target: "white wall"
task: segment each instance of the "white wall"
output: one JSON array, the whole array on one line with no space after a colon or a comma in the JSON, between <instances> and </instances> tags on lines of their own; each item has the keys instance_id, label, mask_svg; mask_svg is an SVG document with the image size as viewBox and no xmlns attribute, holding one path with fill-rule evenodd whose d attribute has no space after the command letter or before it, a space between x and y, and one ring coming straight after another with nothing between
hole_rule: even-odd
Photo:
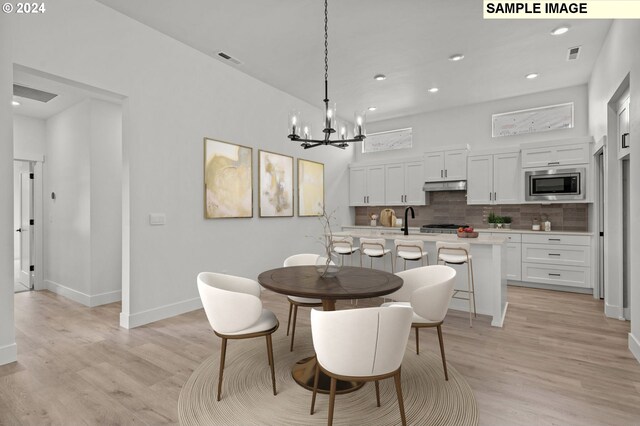
<instances>
[{"instance_id":1,"label":"white wall","mask_svg":"<svg viewBox=\"0 0 640 426\"><path fill-rule=\"evenodd\" d=\"M308 116L321 116L318 109L241 73L209 57L93 1L63 0L36 20L23 20L15 32L14 61L21 65L126 96L123 106L123 211L123 312L121 324L133 326L200 307L195 278L199 271L221 271L254 278L263 270L281 265L283 259L290 254L318 249L306 235L321 232L316 218L257 218L257 195L254 191L254 218L248 219L204 220L203 212L203 137L207 136L253 147L255 168L258 148L325 163L326 203L329 210L348 204L348 166L354 151L323 147L305 151L286 139L286 122L288 111L296 107ZM167 225L150 227L148 213L166 213ZM339 214L339 223L352 221L352 213L343 207ZM257 170L254 174L254 190L257 184Z\"/></svg>"},{"instance_id":2,"label":"white wall","mask_svg":"<svg viewBox=\"0 0 640 426\"><path fill-rule=\"evenodd\" d=\"M0 14L0 200L13 200L13 144L12 105L11 107L13 75L11 59L12 27L11 18L6 14ZM9 202L1 202L0 207L0 365L15 361L17 356L17 348L15 344L13 287L13 205Z\"/></svg>"},{"instance_id":3,"label":"white wall","mask_svg":"<svg viewBox=\"0 0 640 426\"><path fill-rule=\"evenodd\" d=\"M572 87L465 106L371 123L366 126L368 133L411 127L413 128L413 148L409 150L402 150L363 154L357 149L356 157L357 161L365 161L392 158L421 156L424 151L436 147L470 144L472 150L507 147L518 145L522 143L588 136L588 116L587 85L581 85ZM574 128L521 135L492 138L492 114L558 104L574 101Z\"/></svg>"},{"instance_id":4,"label":"white wall","mask_svg":"<svg viewBox=\"0 0 640 426\"><path fill-rule=\"evenodd\" d=\"M48 119L46 123L46 160L44 171L44 215L45 219L44 236L44 277L48 288L71 297L90 294L91 275L90 270L91 249L90 241L90 105L88 99ZM55 192L55 200L50 196Z\"/></svg>"},{"instance_id":5,"label":"white wall","mask_svg":"<svg viewBox=\"0 0 640 426\"><path fill-rule=\"evenodd\" d=\"M122 282L122 239L121 235L122 217L122 107L111 103L97 100L90 100L91 113L90 138L91 143L90 164L90 211L91 233L91 295L93 299L92 306L120 299Z\"/></svg>"},{"instance_id":6,"label":"white wall","mask_svg":"<svg viewBox=\"0 0 640 426\"><path fill-rule=\"evenodd\" d=\"M609 156L615 158L615 137L611 138L608 127L608 109L607 105L626 76L630 73L630 94L631 98L630 111L631 154L630 163L630 214L632 218L640 217L640 169L638 165L640 124L640 53L636 45L640 37L640 22L636 20L615 20L604 43L593 71L589 85L589 124L591 133L597 141L603 136L609 136ZM631 324L631 332L629 336L629 348L640 362L640 240L637 222L632 220L628 233L631 237L630 272L631 292L630 296ZM616 166L614 161L609 161L609 178L614 181L615 176L621 172ZM616 223L614 218L609 224Z\"/></svg>"},{"instance_id":7,"label":"white wall","mask_svg":"<svg viewBox=\"0 0 640 426\"><path fill-rule=\"evenodd\" d=\"M45 153L45 141L46 137L45 120L19 115L14 115L13 120L14 144L14 158L22 160L42 161Z\"/></svg>"}]
</instances>

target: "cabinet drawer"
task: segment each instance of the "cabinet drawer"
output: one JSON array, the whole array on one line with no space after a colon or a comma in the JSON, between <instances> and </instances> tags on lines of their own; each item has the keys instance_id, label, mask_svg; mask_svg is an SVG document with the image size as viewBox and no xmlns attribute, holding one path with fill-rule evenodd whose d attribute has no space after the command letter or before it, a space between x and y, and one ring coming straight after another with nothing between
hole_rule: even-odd
<instances>
[{"instance_id":1,"label":"cabinet drawer","mask_svg":"<svg viewBox=\"0 0 640 426\"><path fill-rule=\"evenodd\" d=\"M590 269L577 267L548 265L522 262L522 280L531 282L576 287L590 288Z\"/></svg>"},{"instance_id":2,"label":"cabinet drawer","mask_svg":"<svg viewBox=\"0 0 640 426\"><path fill-rule=\"evenodd\" d=\"M494 232L490 234L493 236L497 236L506 238L508 243L510 242L513 243L518 243L522 241L522 234L517 234L502 232Z\"/></svg>"},{"instance_id":3,"label":"cabinet drawer","mask_svg":"<svg viewBox=\"0 0 640 426\"><path fill-rule=\"evenodd\" d=\"M522 245L522 256L524 262L531 262L572 266L585 267L590 266L590 251L588 246L564 245L542 244L534 244L526 243Z\"/></svg>"},{"instance_id":4,"label":"cabinet drawer","mask_svg":"<svg viewBox=\"0 0 640 426\"><path fill-rule=\"evenodd\" d=\"M540 234L522 234L522 243L545 244L563 244L576 245L589 246L591 241L591 237L583 235L574 235L552 234L547 234L542 231Z\"/></svg>"}]
</instances>

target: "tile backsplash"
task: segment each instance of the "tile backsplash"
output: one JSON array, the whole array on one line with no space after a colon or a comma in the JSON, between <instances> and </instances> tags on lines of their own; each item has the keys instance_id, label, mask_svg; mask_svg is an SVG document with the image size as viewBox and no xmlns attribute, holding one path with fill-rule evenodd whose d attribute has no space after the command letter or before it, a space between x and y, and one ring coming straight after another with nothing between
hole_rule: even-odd
<instances>
[{"instance_id":1,"label":"tile backsplash","mask_svg":"<svg viewBox=\"0 0 640 426\"><path fill-rule=\"evenodd\" d=\"M531 229L532 220L536 218L540 220L547 218L551 223L552 230L559 231L588 231L588 203L574 203L543 205L539 204L489 205L466 205L466 191L430 192L431 203L427 206L414 206L416 219L409 219L409 225L418 227L427 224L448 223L469 225L479 228L487 228L487 218L491 211L500 216L510 216L512 220L512 229ZM356 207L356 225L370 225L369 214L380 214L381 209L388 208L395 210L397 218L403 218L405 206L382 206L378 207Z\"/></svg>"}]
</instances>

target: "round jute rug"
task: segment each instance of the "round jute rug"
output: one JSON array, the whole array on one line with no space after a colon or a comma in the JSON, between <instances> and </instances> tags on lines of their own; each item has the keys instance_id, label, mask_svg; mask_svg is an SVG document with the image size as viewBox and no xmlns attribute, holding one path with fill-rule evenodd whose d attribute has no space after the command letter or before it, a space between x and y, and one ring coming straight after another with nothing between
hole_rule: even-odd
<instances>
[{"instance_id":1,"label":"round jute rug","mask_svg":"<svg viewBox=\"0 0 640 426\"><path fill-rule=\"evenodd\" d=\"M327 425L328 395L318 394L315 415L310 415L311 392L295 383L291 375L291 368L298 360L313 354L310 330L300 327L297 331L294 351L290 353L288 337L280 329L273 335L277 396L273 395L265 338L259 338L236 341L230 340L228 344L221 401L216 401L219 360L219 350L204 361L192 374L180 392L178 403L178 415L182 426L203 425ZM407 422L411 425L478 425L478 411L474 394L465 380L452 366L448 365L449 381L445 381L440 358L425 349L418 356L413 349L407 349L402 366L402 386ZM361 389L347 394L337 395L334 416L334 425L396 425L401 423L393 379L380 381L381 407L376 406L374 382L367 383Z\"/></svg>"}]
</instances>

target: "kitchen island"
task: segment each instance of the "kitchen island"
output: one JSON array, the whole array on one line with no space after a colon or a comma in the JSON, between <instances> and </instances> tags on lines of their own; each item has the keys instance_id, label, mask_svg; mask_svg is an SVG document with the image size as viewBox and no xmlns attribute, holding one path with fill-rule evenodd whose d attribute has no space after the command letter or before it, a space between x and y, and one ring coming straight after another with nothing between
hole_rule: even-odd
<instances>
[{"instance_id":1,"label":"kitchen island","mask_svg":"<svg viewBox=\"0 0 640 426\"><path fill-rule=\"evenodd\" d=\"M395 239L421 240L425 242L425 249L428 253L429 264L436 264L436 258L437 252L435 246L437 241L466 242L471 245L470 253L473 257L473 266L476 302L476 309L478 314L488 315L492 317L491 326L502 327L508 304L507 299L506 254L504 247L507 238L500 236L481 236L477 238L458 238L456 234L433 234L419 233L410 229L410 234L406 236L402 234L398 228L364 227L351 227L345 226L341 232L334 232L333 236L350 236L354 238L354 244L359 244L358 238L384 238L387 242L387 247L393 249ZM457 271L455 288L462 289L467 289L467 265L450 265ZM452 299L450 305L451 309L468 312L468 301L459 299ZM357 253L353 263L359 262ZM395 257L395 250L391 253ZM410 263L415 266L419 263Z\"/></svg>"}]
</instances>

